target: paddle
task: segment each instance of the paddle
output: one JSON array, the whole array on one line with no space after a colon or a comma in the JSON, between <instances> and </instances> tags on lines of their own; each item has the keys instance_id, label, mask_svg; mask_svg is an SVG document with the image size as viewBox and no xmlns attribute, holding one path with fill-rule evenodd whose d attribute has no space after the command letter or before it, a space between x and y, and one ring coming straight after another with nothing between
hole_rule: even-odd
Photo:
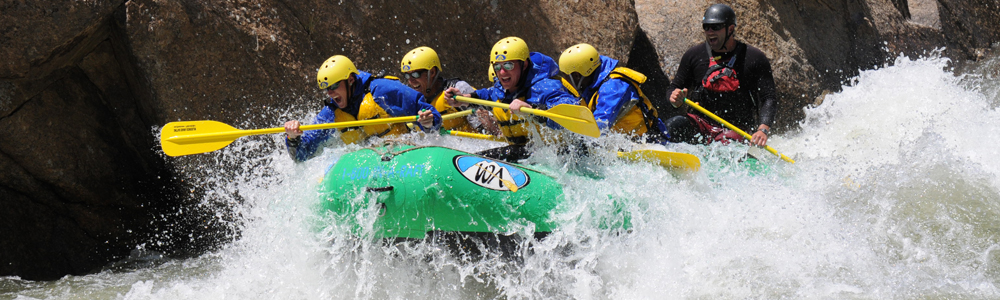
<instances>
[{"instance_id":1,"label":"paddle","mask_svg":"<svg viewBox=\"0 0 1000 300\"><path fill-rule=\"evenodd\" d=\"M658 150L647 149L645 150L635 150L627 152L618 151L618 157L630 161L647 161L656 163L665 168L678 169L686 170L692 172L697 172L700 168L700 159L692 154L673 152Z\"/></svg>"},{"instance_id":2,"label":"paddle","mask_svg":"<svg viewBox=\"0 0 1000 300\"><path fill-rule=\"evenodd\" d=\"M500 142L508 142L505 138L487 134L474 133L454 130L441 129L440 133L445 134L462 137L473 138L477 139L490 140Z\"/></svg>"},{"instance_id":3,"label":"paddle","mask_svg":"<svg viewBox=\"0 0 1000 300\"><path fill-rule=\"evenodd\" d=\"M600 131L591 111L587 108L579 105L561 104L547 110L541 110L529 108L522 108L521 111L527 113L549 118L570 131L583 135L594 137L600 137ZM487 106L509 109L510 105L503 103L477 99L461 96L454 96L457 101Z\"/></svg>"},{"instance_id":4,"label":"paddle","mask_svg":"<svg viewBox=\"0 0 1000 300\"><path fill-rule=\"evenodd\" d=\"M475 109L467 109L469 110L465 110L457 112L444 115L442 115L442 120L447 120L454 119L460 117L467 116L473 113Z\"/></svg>"},{"instance_id":5,"label":"paddle","mask_svg":"<svg viewBox=\"0 0 1000 300\"><path fill-rule=\"evenodd\" d=\"M448 114L444 114L441 116L442 120L443 121L457 118L467 116L473 113L475 109L469 109L471 110L466 110ZM413 123L406 123L407 127L411 130L418 130L415 124ZM421 112L423 111L422 109Z\"/></svg>"},{"instance_id":6,"label":"paddle","mask_svg":"<svg viewBox=\"0 0 1000 300\"><path fill-rule=\"evenodd\" d=\"M204 120L205 121L192 121L170 122L163 127L160 134L161 146L165 154L172 156L178 156L210 152L223 148L237 139L244 136L277 133L285 132L284 127L250 130L239 130L221 122ZM300 126L302 131L351 127L408 122L415 122L420 116L405 116L407 117L384 118L358 121L340 122Z\"/></svg>"},{"instance_id":7,"label":"paddle","mask_svg":"<svg viewBox=\"0 0 1000 300\"><path fill-rule=\"evenodd\" d=\"M700 169L700 159L694 155L683 153L647 149L645 150L637 150L626 152L617 152L618 157L630 161L647 161L656 163L665 168L680 169L696 172ZM440 133L463 137L500 141L505 141L505 139L492 135L466 132L453 130L444 130L442 129Z\"/></svg>"},{"instance_id":8,"label":"paddle","mask_svg":"<svg viewBox=\"0 0 1000 300\"><path fill-rule=\"evenodd\" d=\"M707 110L702 107L696 103L686 98L684 102L693 107L700 112L708 116L714 120L724 125L728 128L738 133L742 136L749 141L752 139L752 136L735 126ZM770 146L766 146L764 148L773 154L778 156L784 160L791 163L795 163L795 161L788 157L782 154L778 153L775 149Z\"/></svg>"}]
</instances>

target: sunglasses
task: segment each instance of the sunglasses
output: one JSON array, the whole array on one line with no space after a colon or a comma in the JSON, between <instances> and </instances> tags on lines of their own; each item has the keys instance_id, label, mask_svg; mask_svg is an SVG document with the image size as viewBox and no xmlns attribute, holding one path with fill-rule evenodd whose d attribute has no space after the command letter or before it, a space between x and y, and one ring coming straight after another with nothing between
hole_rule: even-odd
<instances>
[{"instance_id":1,"label":"sunglasses","mask_svg":"<svg viewBox=\"0 0 1000 300\"><path fill-rule=\"evenodd\" d=\"M724 24L703 24L703 30L706 31L717 31L722 29L726 27L726 25Z\"/></svg>"},{"instance_id":2,"label":"sunglasses","mask_svg":"<svg viewBox=\"0 0 1000 300\"><path fill-rule=\"evenodd\" d=\"M495 72L499 73L501 69L501 67L505 70L509 71L513 69L514 67L514 62L508 61L509 62L505 62L494 64L493 67Z\"/></svg>"},{"instance_id":3,"label":"sunglasses","mask_svg":"<svg viewBox=\"0 0 1000 300\"><path fill-rule=\"evenodd\" d=\"M424 71L418 70L417 71L413 71L409 73L404 73L403 75L405 80L413 79L417 79L421 77L423 74L427 72L427 70L422 70Z\"/></svg>"},{"instance_id":4,"label":"sunglasses","mask_svg":"<svg viewBox=\"0 0 1000 300\"><path fill-rule=\"evenodd\" d=\"M333 91L339 88L340 84L344 81L342 80L343 81L339 81L330 85L325 89L328 91Z\"/></svg>"}]
</instances>

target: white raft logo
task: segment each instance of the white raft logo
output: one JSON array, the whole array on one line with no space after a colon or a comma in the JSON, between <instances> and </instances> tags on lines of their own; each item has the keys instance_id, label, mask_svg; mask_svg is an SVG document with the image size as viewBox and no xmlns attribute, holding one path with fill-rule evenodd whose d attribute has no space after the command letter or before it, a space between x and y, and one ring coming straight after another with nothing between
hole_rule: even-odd
<instances>
[{"instance_id":1,"label":"white raft logo","mask_svg":"<svg viewBox=\"0 0 1000 300\"><path fill-rule=\"evenodd\" d=\"M454 158L454 164L457 170L468 180L478 185L489 189L501 191L509 191L511 183L518 188L524 187L529 183L530 179L525 172L511 165L480 157L459 155Z\"/></svg>"}]
</instances>

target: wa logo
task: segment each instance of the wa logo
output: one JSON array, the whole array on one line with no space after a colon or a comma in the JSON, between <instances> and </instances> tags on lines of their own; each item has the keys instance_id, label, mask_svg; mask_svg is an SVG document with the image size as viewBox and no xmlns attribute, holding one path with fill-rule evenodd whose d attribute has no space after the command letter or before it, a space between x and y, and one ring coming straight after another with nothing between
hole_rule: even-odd
<instances>
[{"instance_id":1,"label":"wa logo","mask_svg":"<svg viewBox=\"0 0 1000 300\"><path fill-rule=\"evenodd\" d=\"M459 155L454 158L454 163L457 170L469 181L483 187L494 190L503 191L511 190L504 182L512 183L519 188L526 186L530 180L529 176L522 170L508 164L480 157Z\"/></svg>"}]
</instances>

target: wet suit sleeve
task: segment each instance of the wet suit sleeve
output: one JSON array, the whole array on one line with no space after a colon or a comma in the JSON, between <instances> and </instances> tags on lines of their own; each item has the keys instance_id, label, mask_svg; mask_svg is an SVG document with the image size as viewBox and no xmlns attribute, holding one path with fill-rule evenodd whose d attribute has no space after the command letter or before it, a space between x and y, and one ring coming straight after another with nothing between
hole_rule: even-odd
<instances>
[{"instance_id":1,"label":"wet suit sleeve","mask_svg":"<svg viewBox=\"0 0 1000 300\"><path fill-rule=\"evenodd\" d=\"M604 132L616 122L623 112L622 107L639 100L639 96L634 87L620 79L610 79L599 87L597 103L594 112L594 116L600 130Z\"/></svg>"},{"instance_id":2,"label":"wet suit sleeve","mask_svg":"<svg viewBox=\"0 0 1000 300\"><path fill-rule=\"evenodd\" d=\"M704 74L708 67L699 71L702 73L697 73L696 67L698 66L697 58L705 52L703 44L698 44L688 49L682 57L673 78L667 88L666 93L667 96L671 95L674 90L688 88L690 93Z\"/></svg>"},{"instance_id":3,"label":"wet suit sleeve","mask_svg":"<svg viewBox=\"0 0 1000 300\"><path fill-rule=\"evenodd\" d=\"M749 48L747 52L747 67L751 73L755 74L757 79L756 87L756 91L752 91L759 100L759 117L760 123L769 126L773 126L774 121L777 109L777 99L776 86L773 77L773 72L769 61L763 53L754 48ZM756 130L755 126L752 130Z\"/></svg>"},{"instance_id":4,"label":"wet suit sleeve","mask_svg":"<svg viewBox=\"0 0 1000 300\"><path fill-rule=\"evenodd\" d=\"M336 131L336 129L324 129L320 130L314 130L306 131L299 138L297 143L289 140L286 137L285 143L290 155L294 161L299 162L305 161L312 157L316 153L320 146L324 144ZM335 113L328 107L324 107L316 116L311 124L335 123Z\"/></svg>"}]
</instances>

